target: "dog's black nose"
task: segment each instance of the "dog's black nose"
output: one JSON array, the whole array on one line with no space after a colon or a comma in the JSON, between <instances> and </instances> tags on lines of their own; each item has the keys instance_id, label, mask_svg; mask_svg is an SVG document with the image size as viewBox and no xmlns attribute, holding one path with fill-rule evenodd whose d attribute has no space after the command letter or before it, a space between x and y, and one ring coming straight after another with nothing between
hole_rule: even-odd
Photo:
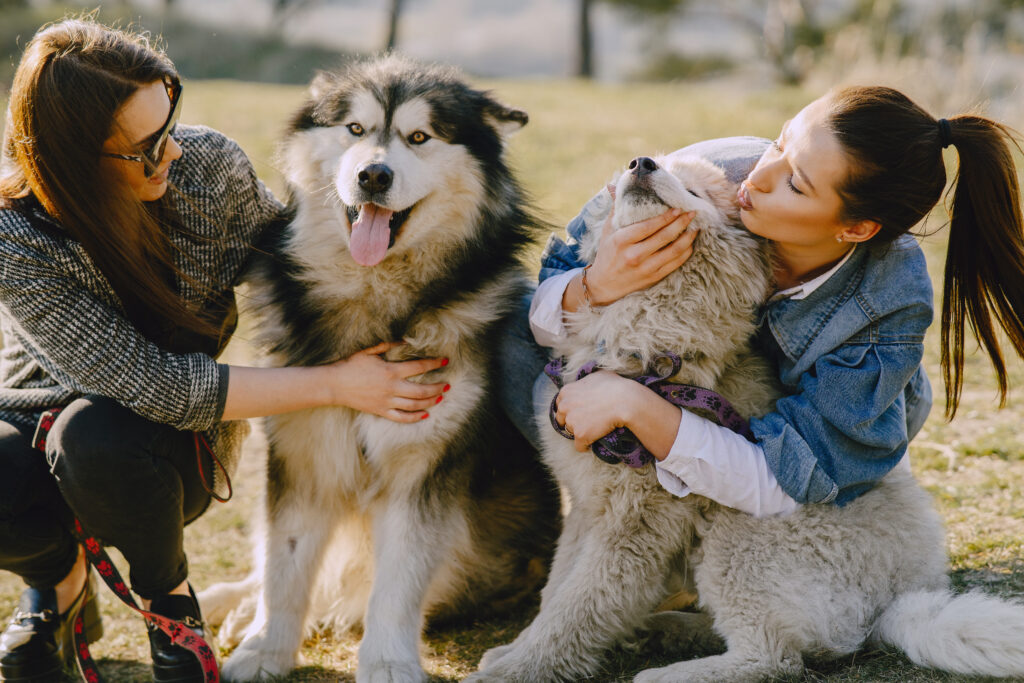
<instances>
[{"instance_id":1,"label":"dog's black nose","mask_svg":"<svg viewBox=\"0 0 1024 683\"><path fill-rule=\"evenodd\" d=\"M637 157L631 161L628 167L635 175L642 176L652 172L658 169L657 163L648 157Z\"/></svg>"},{"instance_id":2,"label":"dog's black nose","mask_svg":"<svg viewBox=\"0 0 1024 683\"><path fill-rule=\"evenodd\" d=\"M358 173L358 182L360 187L364 190L372 194L383 192L389 189L393 181L394 173L387 165L376 163L367 166Z\"/></svg>"}]
</instances>

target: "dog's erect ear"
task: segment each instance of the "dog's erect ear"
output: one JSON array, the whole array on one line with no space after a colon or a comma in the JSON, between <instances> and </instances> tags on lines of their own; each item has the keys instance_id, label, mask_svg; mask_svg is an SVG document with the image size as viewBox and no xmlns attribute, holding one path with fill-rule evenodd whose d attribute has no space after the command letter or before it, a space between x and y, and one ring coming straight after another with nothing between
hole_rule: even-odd
<instances>
[{"instance_id":1,"label":"dog's erect ear","mask_svg":"<svg viewBox=\"0 0 1024 683\"><path fill-rule=\"evenodd\" d=\"M334 85L338 82L339 78L337 74L326 71L317 71L310 85L310 95L313 100L318 100L325 96Z\"/></svg>"},{"instance_id":2,"label":"dog's erect ear","mask_svg":"<svg viewBox=\"0 0 1024 683\"><path fill-rule=\"evenodd\" d=\"M492 100L487 102L484 113L487 121L496 131L502 139L506 139L527 124L528 120L527 112L517 109L510 108Z\"/></svg>"}]
</instances>

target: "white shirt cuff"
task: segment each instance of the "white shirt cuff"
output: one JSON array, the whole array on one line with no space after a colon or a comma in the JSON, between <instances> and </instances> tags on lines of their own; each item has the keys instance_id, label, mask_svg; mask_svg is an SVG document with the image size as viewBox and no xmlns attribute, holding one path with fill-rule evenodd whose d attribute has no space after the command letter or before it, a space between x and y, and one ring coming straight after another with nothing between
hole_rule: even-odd
<instances>
[{"instance_id":1,"label":"white shirt cuff","mask_svg":"<svg viewBox=\"0 0 1024 683\"><path fill-rule=\"evenodd\" d=\"M682 410L679 429L672 447L666 458L655 465L659 481L667 491L681 497L693 492L725 505L760 517L790 513L798 508L799 504L785 493L768 467L761 447L729 429L717 425L686 410Z\"/></svg>"},{"instance_id":2,"label":"white shirt cuff","mask_svg":"<svg viewBox=\"0 0 1024 683\"><path fill-rule=\"evenodd\" d=\"M582 269L577 268L549 277L539 284L532 299L529 317L530 327L536 341L541 346L552 347L565 339L567 334L563 320L562 298L570 282Z\"/></svg>"}]
</instances>

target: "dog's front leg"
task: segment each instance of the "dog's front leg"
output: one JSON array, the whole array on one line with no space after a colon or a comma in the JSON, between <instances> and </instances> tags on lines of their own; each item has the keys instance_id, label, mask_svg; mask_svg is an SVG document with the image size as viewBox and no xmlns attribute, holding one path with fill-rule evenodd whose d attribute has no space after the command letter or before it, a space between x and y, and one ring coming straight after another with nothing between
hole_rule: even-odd
<instances>
[{"instance_id":1,"label":"dog's front leg","mask_svg":"<svg viewBox=\"0 0 1024 683\"><path fill-rule=\"evenodd\" d=\"M230 681L246 681L261 680L286 674L295 666L309 604L310 594L329 534L333 528L335 519L331 505L305 490L289 487L278 492L278 498L270 507L268 523L264 580L256 614L241 645L234 651L223 667L223 677Z\"/></svg>"},{"instance_id":2,"label":"dog's front leg","mask_svg":"<svg viewBox=\"0 0 1024 683\"><path fill-rule=\"evenodd\" d=\"M457 520L455 514L429 505L414 492L409 495L395 496L374 505L373 526L375 567L373 584L365 619L364 633L358 656L357 683L418 683L427 680L419 659L419 644L423 623L423 608L425 596L431 581L452 546L451 534L465 528L464 520Z\"/></svg>"},{"instance_id":3,"label":"dog's front leg","mask_svg":"<svg viewBox=\"0 0 1024 683\"><path fill-rule=\"evenodd\" d=\"M689 518L684 506L675 501L649 504L638 495L608 502L603 513L592 518L583 536L576 544L576 556L552 591L545 590L543 607L535 619L512 644L489 659L486 668L466 680L478 683L496 681L531 683L545 681L576 680L595 675L606 651L640 624L664 596L664 583L670 559L675 556L683 543Z\"/></svg>"}]
</instances>

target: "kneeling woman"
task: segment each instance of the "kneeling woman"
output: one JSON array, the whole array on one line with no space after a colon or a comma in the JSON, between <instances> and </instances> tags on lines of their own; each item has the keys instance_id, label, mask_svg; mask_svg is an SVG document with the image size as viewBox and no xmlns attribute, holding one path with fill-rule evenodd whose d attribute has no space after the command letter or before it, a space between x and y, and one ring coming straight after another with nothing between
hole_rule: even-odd
<instances>
[{"instance_id":1,"label":"kneeling woman","mask_svg":"<svg viewBox=\"0 0 1024 683\"><path fill-rule=\"evenodd\" d=\"M393 344L385 343L328 366L305 368L246 368L216 363L235 325L234 289L255 239L282 211L236 144L207 127L176 126L184 91L171 62L143 39L84 20L70 20L42 29L29 43L16 73L10 100L0 187L0 313L4 346L0 395L0 569L14 572L28 584L13 619L0 637L0 681L53 681L71 651L65 645L71 622L80 611L98 619L83 552L69 530L75 516L89 533L120 550L130 566L131 587L147 609L203 630L182 544L184 526L204 513L212 495L225 494L226 475L237 459L240 435L234 420L322 405L344 405L402 422L417 422L439 398L444 384L418 385L407 378L442 366L442 358L389 364L379 356ZM203 680L198 661L158 630L149 631L156 681ZM33 448L33 435L40 412L62 407L42 453Z\"/></svg>"},{"instance_id":2,"label":"kneeling woman","mask_svg":"<svg viewBox=\"0 0 1024 683\"><path fill-rule=\"evenodd\" d=\"M680 496L693 492L758 516L788 512L805 503L845 503L864 493L894 467L904 465L908 442L922 426L931 407L931 391L921 364L925 334L932 320L932 288L921 249L907 232L936 206L946 182L942 150L952 144L960 158L951 210L941 329L948 417L955 413L962 384L965 322L977 333L996 367L1002 398L1006 396L1006 374L992 319L1006 332L1017 354L1024 354L1024 224L1008 128L973 114L936 120L900 93L886 88L852 88L834 92L806 106L764 150L741 185L737 196L744 226L774 243L776 289L762 310L759 342L777 365L786 394L771 412L750 422L756 443L673 405L639 383L603 370L566 386L559 392L557 419L574 434L579 451L617 427L628 427L655 456L661 485ZM623 229L602 244L592 267L567 270L576 254L562 242L546 253L541 274L566 269L540 283L529 319L535 336L542 345L565 333L561 314L585 303L602 306L653 283L684 262L693 247L693 233L684 233L686 219L669 214ZM742 158L750 139L723 140L711 146L709 157ZM569 226L570 235L587 228L581 217Z\"/></svg>"}]
</instances>

